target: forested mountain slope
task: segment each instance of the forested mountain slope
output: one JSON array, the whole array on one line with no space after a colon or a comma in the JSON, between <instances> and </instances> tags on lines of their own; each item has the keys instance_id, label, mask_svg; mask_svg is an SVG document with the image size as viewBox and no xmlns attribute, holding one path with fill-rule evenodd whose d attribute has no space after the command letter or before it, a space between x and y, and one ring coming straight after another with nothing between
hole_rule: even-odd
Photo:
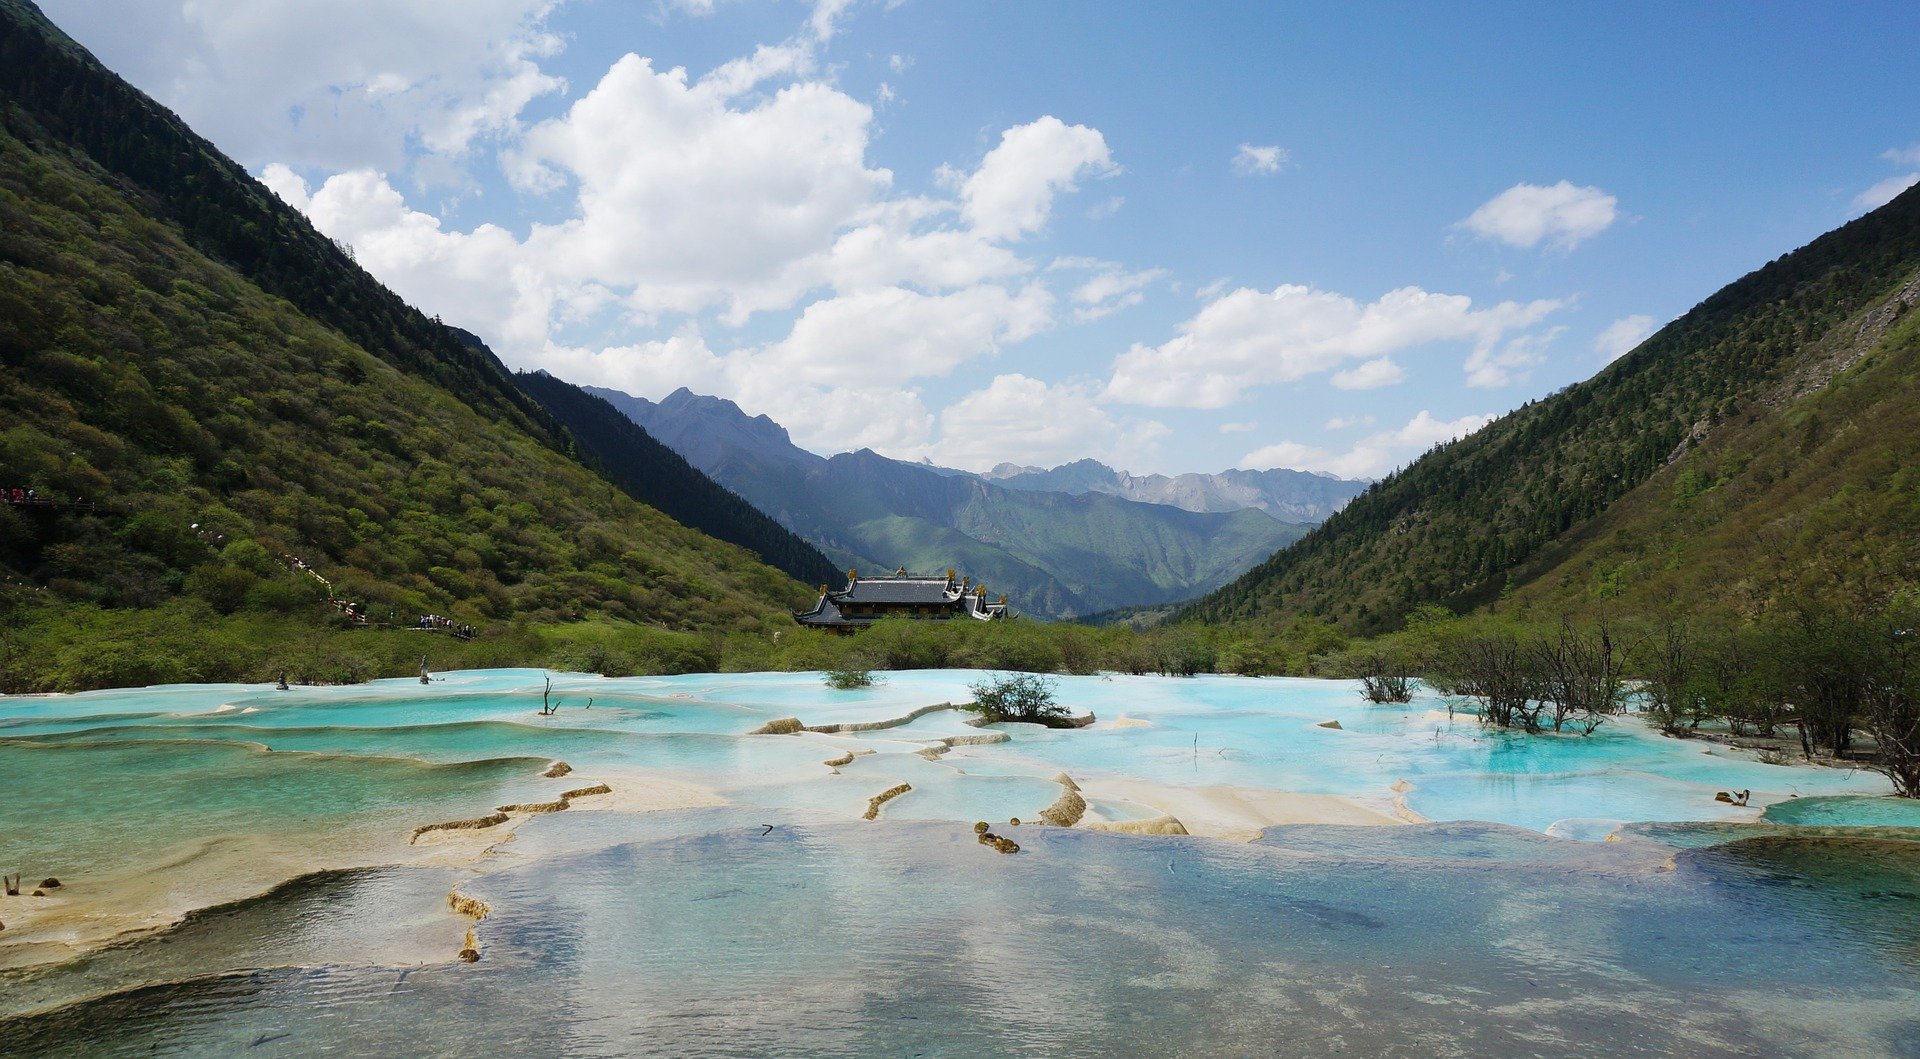
<instances>
[{"instance_id":1,"label":"forested mountain slope","mask_svg":"<svg viewBox=\"0 0 1920 1059\"><path fill-rule=\"evenodd\" d=\"M128 197L137 212L173 223L190 244L379 358L448 387L470 403L516 419L522 428L551 433L535 405L517 390L492 354L464 345L453 332L408 305L354 263L351 256L165 108L106 69L25 0L0 0L0 94L13 114L8 123L31 122L42 148L72 152Z\"/></svg>"},{"instance_id":2,"label":"forested mountain slope","mask_svg":"<svg viewBox=\"0 0 1920 1059\"><path fill-rule=\"evenodd\" d=\"M1866 316L1920 274L1920 189L1910 189L1893 202L1730 284L1591 379L1521 408L1466 439L1441 447L1376 485L1297 544L1274 555L1245 576L1181 612L1179 618L1216 621L1314 614L1364 633L1393 627L1412 606L1431 601L1464 611L1541 578L1564 552L1546 553L1658 474L1695 438L1708 439L1751 417L1776 417L1789 430L1798 406L1792 394L1813 394L1844 369ZM1819 460L1825 443L1817 439L1791 459L1777 448L1751 454L1756 475L1821 475L1792 465L1795 460ZM1846 465L1831 468L1833 488L1858 488ZM1901 362L1906 355L1896 343L1875 356ZM1848 429L1874 430L1871 423L1853 423Z\"/></svg>"},{"instance_id":3,"label":"forested mountain slope","mask_svg":"<svg viewBox=\"0 0 1920 1059\"><path fill-rule=\"evenodd\" d=\"M636 502L569 454L575 442L489 355L403 305L244 173L49 28L28 4L0 0L0 488L32 488L45 504L0 504L0 689L257 676L273 660L297 659L302 638L345 622L316 578L287 564L295 556L376 621L434 612L491 630L516 622L594 617L682 631L760 628L806 598L806 589L739 547L714 540ZM152 163L96 165L90 135L110 160L131 154ZM224 634L272 627L276 641Z\"/></svg>"},{"instance_id":4,"label":"forested mountain slope","mask_svg":"<svg viewBox=\"0 0 1920 1059\"><path fill-rule=\"evenodd\" d=\"M1920 277L1891 298L1833 330L1804 374L1786 378L1774 390L1746 399L1724 420L1688 443L1687 452L1592 521L1546 548L1517 575L1520 586L1505 606L1538 613L1680 615L1720 610L1738 617L1756 617L1781 604L1810 603L1820 610L1879 605L1920 588Z\"/></svg>"},{"instance_id":5,"label":"forested mountain slope","mask_svg":"<svg viewBox=\"0 0 1920 1059\"><path fill-rule=\"evenodd\" d=\"M516 373L515 382L563 426L582 454L594 467L636 499L662 511L687 526L748 548L766 562L809 585L837 580L840 569L819 550L701 472L602 398L544 372Z\"/></svg>"}]
</instances>

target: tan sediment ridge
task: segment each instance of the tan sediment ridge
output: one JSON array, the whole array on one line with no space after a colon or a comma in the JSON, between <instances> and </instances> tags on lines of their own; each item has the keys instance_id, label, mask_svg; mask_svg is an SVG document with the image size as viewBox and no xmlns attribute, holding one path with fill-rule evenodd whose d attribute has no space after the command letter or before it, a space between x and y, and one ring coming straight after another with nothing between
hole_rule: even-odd
<instances>
[{"instance_id":1,"label":"tan sediment ridge","mask_svg":"<svg viewBox=\"0 0 1920 1059\"><path fill-rule=\"evenodd\" d=\"M455 913L477 922L485 919L492 914L492 908L485 901L462 894L456 889L448 894L448 906Z\"/></svg>"},{"instance_id":2,"label":"tan sediment ridge","mask_svg":"<svg viewBox=\"0 0 1920 1059\"><path fill-rule=\"evenodd\" d=\"M1137 820L1091 822L1084 825L1089 829L1130 835L1187 835L1191 834L1181 821L1169 814L1157 817Z\"/></svg>"},{"instance_id":3,"label":"tan sediment ridge","mask_svg":"<svg viewBox=\"0 0 1920 1059\"><path fill-rule=\"evenodd\" d=\"M1083 818L1088 808L1086 800L1077 789L1068 788L1062 791L1061 795L1050 806L1039 813L1039 818L1047 824L1060 827L1073 827Z\"/></svg>"},{"instance_id":4,"label":"tan sediment ridge","mask_svg":"<svg viewBox=\"0 0 1920 1059\"><path fill-rule=\"evenodd\" d=\"M569 808L572 799L613 793L613 788L602 781L593 785L563 792L555 801L531 803L516 803L498 806L492 815L474 819L424 825L413 830L410 842L415 841L423 834L434 831L489 828L507 822L511 813L539 814L562 811Z\"/></svg>"},{"instance_id":5,"label":"tan sediment ridge","mask_svg":"<svg viewBox=\"0 0 1920 1059\"><path fill-rule=\"evenodd\" d=\"M900 717L867 722L851 722L812 726L803 726L804 731L820 734L836 734L885 730L905 725L927 714L961 708L949 702L919 707Z\"/></svg>"},{"instance_id":6,"label":"tan sediment ridge","mask_svg":"<svg viewBox=\"0 0 1920 1059\"><path fill-rule=\"evenodd\" d=\"M492 909L486 902L462 894L456 889L448 893L448 906L453 912L473 920L476 924L491 915ZM465 933L461 949L456 953L456 958L463 962L477 962L480 957L476 928L469 926Z\"/></svg>"},{"instance_id":7,"label":"tan sediment ridge","mask_svg":"<svg viewBox=\"0 0 1920 1059\"><path fill-rule=\"evenodd\" d=\"M942 737L940 742L949 748L961 746L980 745L986 745L1010 742L1012 737L1008 733L1001 731L993 731L970 735L965 735Z\"/></svg>"},{"instance_id":8,"label":"tan sediment ridge","mask_svg":"<svg viewBox=\"0 0 1920 1059\"><path fill-rule=\"evenodd\" d=\"M504 805L497 807L498 813L512 813L517 812L533 814L556 812L568 809L568 801L564 798L556 801L532 803L519 803Z\"/></svg>"},{"instance_id":9,"label":"tan sediment ridge","mask_svg":"<svg viewBox=\"0 0 1920 1059\"><path fill-rule=\"evenodd\" d=\"M424 834L437 831L472 830L490 828L507 822L510 818L507 812L497 811L484 817L428 824L417 827L412 831L409 843L414 843Z\"/></svg>"},{"instance_id":10,"label":"tan sediment ridge","mask_svg":"<svg viewBox=\"0 0 1920 1059\"><path fill-rule=\"evenodd\" d=\"M902 783L871 798L863 818L867 820L874 820L878 818L881 806L891 800L912 790L911 784Z\"/></svg>"},{"instance_id":11,"label":"tan sediment ridge","mask_svg":"<svg viewBox=\"0 0 1920 1059\"><path fill-rule=\"evenodd\" d=\"M1222 785L1186 788L1126 778L1104 778L1084 782L1085 793L1095 799L1128 802L1155 810L1164 816L1147 820L1097 821L1082 825L1102 830L1141 834L1187 834L1243 841L1255 841L1268 826L1302 823L1396 826L1410 823L1391 809L1378 809L1349 798Z\"/></svg>"},{"instance_id":12,"label":"tan sediment ridge","mask_svg":"<svg viewBox=\"0 0 1920 1059\"><path fill-rule=\"evenodd\" d=\"M1407 823L1419 824L1429 822L1427 818L1410 808L1406 801L1406 795L1414 788L1405 778L1399 778L1389 787L1394 794L1392 805L1394 814Z\"/></svg>"}]
</instances>

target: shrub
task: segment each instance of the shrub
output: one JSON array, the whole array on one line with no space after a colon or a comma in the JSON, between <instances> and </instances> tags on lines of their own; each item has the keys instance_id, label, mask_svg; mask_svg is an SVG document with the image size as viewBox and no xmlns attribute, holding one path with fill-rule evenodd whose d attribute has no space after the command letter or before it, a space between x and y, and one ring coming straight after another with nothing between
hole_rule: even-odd
<instances>
[{"instance_id":1,"label":"shrub","mask_svg":"<svg viewBox=\"0 0 1920 1059\"><path fill-rule=\"evenodd\" d=\"M991 721L1025 721L1045 724L1068 718L1068 709L1054 700L1056 681L1033 673L1016 673L997 676L970 686L976 701L967 708L979 713Z\"/></svg>"},{"instance_id":2,"label":"shrub","mask_svg":"<svg viewBox=\"0 0 1920 1059\"><path fill-rule=\"evenodd\" d=\"M860 668L842 668L826 671L823 681L828 687L839 690L849 690L874 686L877 682L871 670Z\"/></svg>"}]
</instances>

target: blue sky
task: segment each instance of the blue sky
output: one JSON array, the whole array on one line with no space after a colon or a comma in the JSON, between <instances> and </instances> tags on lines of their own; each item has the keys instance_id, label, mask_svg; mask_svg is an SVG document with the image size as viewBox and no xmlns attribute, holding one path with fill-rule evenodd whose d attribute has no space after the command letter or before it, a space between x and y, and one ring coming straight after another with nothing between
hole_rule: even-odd
<instances>
[{"instance_id":1,"label":"blue sky","mask_svg":"<svg viewBox=\"0 0 1920 1059\"><path fill-rule=\"evenodd\" d=\"M509 363L658 398L681 384L771 415L819 452L857 447L975 469L1095 457L1136 472L1284 466L1375 476L1502 412L1581 378L1730 280L1865 211L1920 175L1920 6L1744 4L1344 5L683 0L40 0L49 15L114 68L182 114L417 305L483 335Z\"/></svg>"}]
</instances>

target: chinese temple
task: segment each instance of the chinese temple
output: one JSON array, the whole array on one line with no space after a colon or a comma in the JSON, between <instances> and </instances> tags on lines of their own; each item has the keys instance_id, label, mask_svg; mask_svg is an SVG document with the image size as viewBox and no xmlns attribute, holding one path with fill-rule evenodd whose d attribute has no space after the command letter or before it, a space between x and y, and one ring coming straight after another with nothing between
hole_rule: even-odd
<instances>
[{"instance_id":1,"label":"chinese temple","mask_svg":"<svg viewBox=\"0 0 1920 1059\"><path fill-rule=\"evenodd\" d=\"M822 584L819 599L811 610L793 614L800 625L849 632L889 617L928 620L969 619L987 621L1003 618L1008 613L1005 594L990 602L984 585L975 585L970 578L960 579L951 568L944 577L908 574L903 568L891 576L861 577L857 570L849 570L846 588L837 592Z\"/></svg>"}]
</instances>

